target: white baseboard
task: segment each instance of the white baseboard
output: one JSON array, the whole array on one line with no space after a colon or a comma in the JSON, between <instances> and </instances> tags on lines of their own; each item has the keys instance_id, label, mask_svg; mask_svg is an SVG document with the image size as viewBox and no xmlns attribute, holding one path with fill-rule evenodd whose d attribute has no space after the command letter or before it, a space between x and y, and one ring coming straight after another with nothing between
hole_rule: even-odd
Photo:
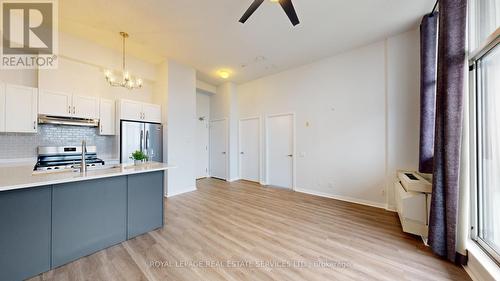
<instances>
[{"instance_id":1,"label":"white baseboard","mask_svg":"<svg viewBox=\"0 0 500 281\"><path fill-rule=\"evenodd\" d=\"M169 198L179 195L186 193L191 192L196 190L196 186L192 187L191 187L185 190L179 192L171 193L167 191L167 193L165 197Z\"/></svg>"},{"instance_id":2,"label":"white baseboard","mask_svg":"<svg viewBox=\"0 0 500 281\"><path fill-rule=\"evenodd\" d=\"M311 190L303 189L296 188L295 191L298 192L328 198L334 199L347 202L354 203L367 206L379 208L384 209L388 209L385 207L387 207L385 203L381 203L375 202L344 196L329 194L321 192Z\"/></svg>"},{"instance_id":3,"label":"white baseboard","mask_svg":"<svg viewBox=\"0 0 500 281\"><path fill-rule=\"evenodd\" d=\"M235 178L227 180L228 182L232 182L240 180L240 178Z\"/></svg>"},{"instance_id":4,"label":"white baseboard","mask_svg":"<svg viewBox=\"0 0 500 281\"><path fill-rule=\"evenodd\" d=\"M395 206L389 205L387 203L385 209L388 211L393 212L397 212L397 210Z\"/></svg>"}]
</instances>

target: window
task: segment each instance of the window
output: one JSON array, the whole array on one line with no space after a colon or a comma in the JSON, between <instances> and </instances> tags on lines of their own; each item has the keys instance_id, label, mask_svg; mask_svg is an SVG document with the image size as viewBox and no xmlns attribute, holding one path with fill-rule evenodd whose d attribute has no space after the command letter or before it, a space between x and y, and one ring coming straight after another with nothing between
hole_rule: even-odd
<instances>
[{"instance_id":1,"label":"window","mask_svg":"<svg viewBox=\"0 0 500 281\"><path fill-rule=\"evenodd\" d=\"M470 84L471 142L471 160L472 212L471 223L472 227L471 238L500 265L500 27L500 0L472 0L470 4L469 21L469 47L471 51L470 58Z\"/></svg>"},{"instance_id":2,"label":"window","mask_svg":"<svg viewBox=\"0 0 500 281\"><path fill-rule=\"evenodd\" d=\"M474 235L476 240L484 248L494 257L499 261L500 253L500 140L500 45L496 44L493 48L487 50L484 55L474 61L475 65L475 78L476 122L475 126L476 130L476 161L475 165L476 171L475 183L476 189L476 216L475 231Z\"/></svg>"},{"instance_id":3,"label":"window","mask_svg":"<svg viewBox=\"0 0 500 281\"><path fill-rule=\"evenodd\" d=\"M470 24L469 33L469 46L470 50L474 50L481 46L481 44L485 42L489 36L491 36L500 25L500 0L471 0L470 3L469 20Z\"/></svg>"}]
</instances>

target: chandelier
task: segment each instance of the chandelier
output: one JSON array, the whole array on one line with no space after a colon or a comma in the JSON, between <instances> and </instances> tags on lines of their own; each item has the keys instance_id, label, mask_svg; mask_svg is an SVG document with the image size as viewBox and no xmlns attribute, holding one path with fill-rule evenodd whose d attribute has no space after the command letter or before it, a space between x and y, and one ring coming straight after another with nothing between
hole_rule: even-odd
<instances>
[{"instance_id":1,"label":"chandelier","mask_svg":"<svg viewBox=\"0 0 500 281\"><path fill-rule=\"evenodd\" d=\"M105 70L104 74L107 82L112 86L117 87L123 87L129 89L129 90L141 88L143 84L142 79L136 77L132 77L126 69L125 45L125 41L129 36L129 34L125 32L120 32L120 36L122 37L123 47L122 70L122 76L120 81L114 75L111 70Z\"/></svg>"}]
</instances>

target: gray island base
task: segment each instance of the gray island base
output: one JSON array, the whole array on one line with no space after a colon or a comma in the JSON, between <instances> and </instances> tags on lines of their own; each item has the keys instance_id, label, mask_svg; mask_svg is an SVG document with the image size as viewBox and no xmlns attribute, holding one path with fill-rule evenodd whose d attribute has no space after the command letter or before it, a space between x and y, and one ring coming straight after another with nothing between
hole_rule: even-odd
<instances>
[{"instance_id":1,"label":"gray island base","mask_svg":"<svg viewBox=\"0 0 500 281\"><path fill-rule=\"evenodd\" d=\"M70 262L163 226L163 186L164 170L147 172L86 180L3 191L0 192L0 280L22 280L50 270Z\"/></svg>"}]
</instances>

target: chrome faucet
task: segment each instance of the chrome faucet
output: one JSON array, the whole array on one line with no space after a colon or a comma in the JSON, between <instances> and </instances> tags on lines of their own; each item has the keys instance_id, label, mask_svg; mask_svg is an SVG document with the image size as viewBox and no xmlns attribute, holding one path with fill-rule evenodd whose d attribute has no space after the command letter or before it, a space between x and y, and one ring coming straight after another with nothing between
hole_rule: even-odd
<instances>
[{"instance_id":1,"label":"chrome faucet","mask_svg":"<svg viewBox=\"0 0 500 281\"><path fill-rule=\"evenodd\" d=\"M82 146L81 150L82 150L81 158L80 171L81 173L85 173L87 171L86 158L86 154L87 150L86 145L86 141L84 140L82 140Z\"/></svg>"}]
</instances>

